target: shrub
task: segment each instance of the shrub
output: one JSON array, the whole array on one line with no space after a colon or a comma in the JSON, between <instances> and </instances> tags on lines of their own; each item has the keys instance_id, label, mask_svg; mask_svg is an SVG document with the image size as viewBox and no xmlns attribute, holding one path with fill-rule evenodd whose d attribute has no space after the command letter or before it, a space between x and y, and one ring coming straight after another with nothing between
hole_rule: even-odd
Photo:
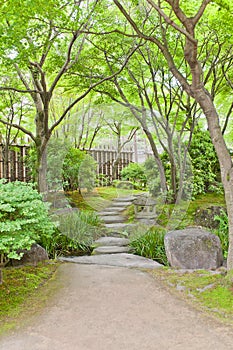
<instances>
[{"instance_id":1,"label":"shrub","mask_svg":"<svg viewBox=\"0 0 233 350\"><path fill-rule=\"evenodd\" d=\"M33 188L32 184L28 184L20 182L5 183L5 180L0 180L0 252L1 260L10 258L19 259L23 255L18 253L18 249L30 249L32 244L46 238L47 240L50 239L54 231L54 226L48 216L48 208L45 203L43 203L41 195L35 190Z\"/></svg>"},{"instance_id":2,"label":"shrub","mask_svg":"<svg viewBox=\"0 0 233 350\"><path fill-rule=\"evenodd\" d=\"M193 168L193 196L207 192L215 191L219 191L220 173L220 168L217 156L215 151L208 131L199 131L194 134L190 147L189 152Z\"/></svg>"},{"instance_id":3,"label":"shrub","mask_svg":"<svg viewBox=\"0 0 233 350\"><path fill-rule=\"evenodd\" d=\"M78 211L80 210L72 211L61 214L53 214L53 219L56 223L57 229L52 238L54 239L41 242L44 247L45 245L50 256L54 258L59 255L68 255L73 253L78 254L88 253L91 251L91 247L95 239L99 237L100 233L100 227L101 222L99 218L95 212L91 211Z\"/></svg>"},{"instance_id":4,"label":"shrub","mask_svg":"<svg viewBox=\"0 0 233 350\"><path fill-rule=\"evenodd\" d=\"M129 181L133 183L135 188L138 189L144 189L146 185L146 177L144 167L137 163L131 163L121 171L121 176L123 181L124 180Z\"/></svg>"},{"instance_id":5,"label":"shrub","mask_svg":"<svg viewBox=\"0 0 233 350\"><path fill-rule=\"evenodd\" d=\"M160 263L164 265L168 265L165 249L164 242L164 238L166 230L160 227L152 227L148 230L140 226L138 230L130 239L130 245L134 250L136 254L141 256L155 260Z\"/></svg>"},{"instance_id":6,"label":"shrub","mask_svg":"<svg viewBox=\"0 0 233 350\"><path fill-rule=\"evenodd\" d=\"M89 155L85 153L85 152L75 148L70 148L64 160L63 165L62 174L64 185L64 189L67 191L72 191L77 190L81 191L81 189L86 188L89 192L94 188L96 176L96 163L94 159Z\"/></svg>"}]
</instances>

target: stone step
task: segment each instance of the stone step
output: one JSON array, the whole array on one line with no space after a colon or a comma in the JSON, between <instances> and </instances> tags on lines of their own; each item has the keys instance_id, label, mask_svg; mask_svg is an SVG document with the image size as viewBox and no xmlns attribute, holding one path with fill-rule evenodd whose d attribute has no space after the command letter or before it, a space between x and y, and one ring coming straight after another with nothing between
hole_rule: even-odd
<instances>
[{"instance_id":1,"label":"stone step","mask_svg":"<svg viewBox=\"0 0 233 350\"><path fill-rule=\"evenodd\" d=\"M107 237L102 237L95 241L93 245L94 247L105 246L126 246L130 243L129 239L125 238L121 238L109 236Z\"/></svg>"},{"instance_id":2,"label":"stone step","mask_svg":"<svg viewBox=\"0 0 233 350\"><path fill-rule=\"evenodd\" d=\"M120 232L122 230L126 229L131 226L131 224L123 223L107 223L106 222L105 227L114 231Z\"/></svg>"},{"instance_id":3,"label":"stone step","mask_svg":"<svg viewBox=\"0 0 233 350\"><path fill-rule=\"evenodd\" d=\"M130 202L132 203L136 198L137 197L131 196L127 197L120 197L113 199L113 202Z\"/></svg>"},{"instance_id":4,"label":"stone step","mask_svg":"<svg viewBox=\"0 0 233 350\"><path fill-rule=\"evenodd\" d=\"M126 253L130 253L128 252L132 251L132 248L127 246L101 246L96 248L95 248L92 253L92 255L109 254Z\"/></svg>"},{"instance_id":5,"label":"stone step","mask_svg":"<svg viewBox=\"0 0 233 350\"><path fill-rule=\"evenodd\" d=\"M102 212L98 212L98 214L100 217L103 216L112 216L110 215L114 216L119 214L119 211L100 211Z\"/></svg>"},{"instance_id":6,"label":"stone step","mask_svg":"<svg viewBox=\"0 0 233 350\"><path fill-rule=\"evenodd\" d=\"M117 254L106 254L86 256L74 257L60 257L59 259L60 261L76 263L83 264L92 264L99 265L114 266L132 268L147 268L149 269L160 268L164 266L150 259L145 258L140 256L137 256L133 254L123 253Z\"/></svg>"},{"instance_id":7,"label":"stone step","mask_svg":"<svg viewBox=\"0 0 233 350\"><path fill-rule=\"evenodd\" d=\"M123 223L126 219L122 216L118 215L116 216L100 216L101 220L103 220L105 224L121 223Z\"/></svg>"},{"instance_id":8,"label":"stone step","mask_svg":"<svg viewBox=\"0 0 233 350\"><path fill-rule=\"evenodd\" d=\"M122 207L126 208L126 207L131 205L133 203L131 202L126 202L114 201L116 202L112 202L112 207L115 207L113 208L118 207Z\"/></svg>"},{"instance_id":9,"label":"stone step","mask_svg":"<svg viewBox=\"0 0 233 350\"><path fill-rule=\"evenodd\" d=\"M120 206L118 207L114 206L116 207L112 207L106 208L105 207L104 212L113 212L113 211L117 212L121 212L125 210L125 207Z\"/></svg>"}]
</instances>

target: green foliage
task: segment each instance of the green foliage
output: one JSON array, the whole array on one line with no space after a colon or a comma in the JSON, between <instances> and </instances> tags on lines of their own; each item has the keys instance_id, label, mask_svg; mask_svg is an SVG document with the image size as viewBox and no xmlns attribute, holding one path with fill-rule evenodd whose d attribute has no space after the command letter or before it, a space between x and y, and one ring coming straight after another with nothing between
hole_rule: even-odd
<instances>
[{"instance_id":1,"label":"green foliage","mask_svg":"<svg viewBox=\"0 0 233 350\"><path fill-rule=\"evenodd\" d=\"M55 138L51 138L47 146L47 179L48 189L51 190L62 190L63 186L62 175L62 170L63 162L69 149L69 145L67 141L63 139L53 137Z\"/></svg>"},{"instance_id":2,"label":"green foliage","mask_svg":"<svg viewBox=\"0 0 233 350\"><path fill-rule=\"evenodd\" d=\"M215 151L208 131L201 131L195 133L192 140L189 152L191 158L193 169L193 197L195 197L199 194L204 193L210 191L219 191L220 187L219 182L220 171L218 159Z\"/></svg>"},{"instance_id":3,"label":"green foliage","mask_svg":"<svg viewBox=\"0 0 233 350\"><path fill-rule=\"evenodd\" d=\"M161 187L160 184L160 180L158 168L154 158L150 157L145 161L144 165L146 178L147 178L147 185L150 192L153 196L157 196L160 192Z\"/></svg>"},{"instance_id":4,"label":"green foliage","mask_svg":"<svg viewBox=\"0 0 233 350\"><path fill-rule=\"evenodd\" d=\"M42 241L40 245L45 246L51 258L61 255L78 254L89 253L92 245L95 239L99 236L100 232L100 225L101 221L95 212L91 211L72 211L74 210L59 214L59 211L52 216L57 226L57 231L53 234L52 239Z\"/></svg>"},{"instance_id":5,"label":"green foliage","mask_svg":"<svg viewBox=\"0 0 233 350\"><path fill-rule=\"evenodd\" d=\"M214 233L219 237L221 244L224 258L227 258L228 254L229 242L229 233L228 216L226 212L227 211L221 210L221 215L216 215L214 219L215 220L219 222L219 227Z\"/></svg>"},{"instance_id":6,"label":"green foliage","mask_svg":"<svg viewBox=\"0 0 233 350\"><path fill-rule=\"evenodd\" d=\"M166 230L160 227L153 227L148 230L148 229L144 227L140 227L135 234L131 237L130 246L134 249L136 254L141 256L155 260L160 263L164 265L168 265L165 249L164 242L164 238Z\"/></svg>"},{"instance_id":7,"label":"green foliage","mask_svg":"<svg viewBox=\"0 0 233 350\"><path fill-rule=\"evenodd\" d=\"M126 180L131 181L134 185L136 189L144 189L146 185L147 179L146 179L144 167L137 163L131 163L121 171L121 174L122 180Z\"/></svg>"},{"instance_id":8,"label":"green foliage","mask_svg":"<svg viewBox=\"0 0 233 350\"><path fill-rule=\"evenodd\" d=\"M48 216L48 208L44 202L43 204L41 195L35 190L34 190L32 185L20 182L6 183L2 179L0 182L0 254L4 254L6 257L18 259L21 257L17 252L18 249L30 249L32 243L37 242L44 237L49 240L54 231L54 226Z\"/></svg>"},{"instance_id":9,"label":"green foliage","mask_svg":"<svg viewBox=\"0 0 233 350\"><path fill-rule=\"evenodd\" d=\"M133 189L135 188L135 184L134 183L129 181L113 180L112 182L112 186L117 188L118 189Z\"/></svg>"},{"instance_id":10,"label":"green foliage","mask_svg":"<svg viewBox=\"0 0 233 350\"><path fill-rule=\"evenodd\" d=\"M68 152L65 157L63 164L62 173L64 185L64 189L68 191L73 191L78 189L80 190L86 188L89 193L94 187L96 175L96 163L92 157L84 152L78 149L74 148L70 148Z\"/></svg>"}]
</instances>

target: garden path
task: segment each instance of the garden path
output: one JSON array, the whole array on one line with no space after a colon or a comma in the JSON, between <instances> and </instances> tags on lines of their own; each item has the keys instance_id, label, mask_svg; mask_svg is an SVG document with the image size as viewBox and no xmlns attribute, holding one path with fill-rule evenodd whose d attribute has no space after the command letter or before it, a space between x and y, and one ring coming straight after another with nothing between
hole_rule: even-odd
<instances>
[{"instance_id":1,"label":"garden path","mask_svg":"<svg viewBox=\"0 0 233 350\"><path fill-rule=\"evenodd\" d=\"M113 200L108 208L105 208L104 211L100 211L98 214L103 221L105 226L108 230L108 237L103 237L95 242L94 243L95 248L91 256L67 257L60 258L61 261L83 264L92 264L112 266L146 268L160 268L162 265L150 259L147 259L133 254L128 245L130 240L121 237L124 235L124 231L135 228L137 224L130 224L126 222L126 218L123 213L129 205L131 205L136 197L132 196L129 197L119 197Z\"/></svg>"},{"instance_id":2,"label":"garden path","mask_svg":"<svg viewBox=\"0 0 233 350\"><path fill-rule=\"evenodd\" d=\"M211 350L215 349L222 350L232 350L233 336L233 330L207 317L203 314L194 310L183 301L169 292L161 283L148 274L137 269L92 265L62 264L59 268L55 282L59 282L58 292L54 295L48 306L27 325L22 329L0 340L0 350L126 350Z\"/></svg>"}]
</instances>

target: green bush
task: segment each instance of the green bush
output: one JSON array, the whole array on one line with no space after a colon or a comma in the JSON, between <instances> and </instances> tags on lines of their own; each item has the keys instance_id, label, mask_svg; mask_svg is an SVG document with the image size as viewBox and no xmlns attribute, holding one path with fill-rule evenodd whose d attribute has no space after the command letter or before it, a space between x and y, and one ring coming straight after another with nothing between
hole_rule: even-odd
<instances>
[{"instance_id":1,"label":"green bush","mask_svg":"<svg viewBox=\"0 0 233 350\"><path fill-rule=\"evenodd\" d=\"M135 188L138 189L144 189L146 186L147 179L146 178L145 171L144 167L137 163L131 163L121 171L121 176L122 180L124 180L132 182Z\"/></svg>"},{"instance_id":2,"label":"green bush","mask_svg":"<svg viewBox=\"0 0 233 350\"><path fill-rule=\"evenodd\" d=\"M50 220L48 214L48 207L42 200L41 195L35 190L33 188L32 184L28 184L20 182L5 183L5 180L1 180L0 183L0 254L10 258L19 259L21 255L17 253L17 249L29 249L33 243L37 242L43 238L50 239L54 231L54 226Z\"/></svg>"},{"instance_id":3,"label":"green bush","mask_svg":"<svg viewBox=\"0 0 233 350\"><path fill-rule=\"evenodd\" d=\"M155 260L160 263L164 265L168 265L165 249L164 242L164 238L166 230L160 227L153 227L148 230L140 226L136 233L130 239L130 245L134 250L135 254L148 258Z\"/></svg>"},{"instance_id":4,"label":"green bush","mask_svg":"<svg viewBox=\"0 0 233 350\"><path fill-rule=\"evenodd\" d=\"M95 212L91 211L68 210L68 211L61 214L57 213L53 214L53 219L56 223L57 229L52 238L53 239L41 242L42 245L45 246L49 254L53 258L60 255L81 254L88 253L91 251L91 247L95 239L99 237L100 233L100 226L101 222L99 218Z\"/></svg>"},{"instance_id":5,"label":"green bush","mask_svg":"<svg viewBox=\"0 0 233 350\"><path fill-rule=\"evenodd\" d=\"M94 188L96 176L96 163L94 159L89 155L83 151L75 148L70 148L64 159L62 173L63 181L64 185L63 186L66 191L73 191L78 189L80 191L85 188L87 191L91 191Z\"/></svg>"},{"instance_id":6,"label":"green bush","mask_svg":"<svg viewBox=\"0 0 233 350\"><path fill-rule=\"evenodd\" d=\"M219 222L219 228L213 232L219 237L221 244L224 258L227 258L228 254L229 240L229 232L228 217L226 212L227 211L221 210L221 215L216 215L214 219L214 220Z\"/></svg>"},{"instance_id":7,"label":"green bush","mask_svg":"<svg viewBox=\"0 0 233 350\"><path fill-rule=\"evenodd\" d=\"M192 191L194 199L198 194L215 191L219 192L220 188L220 168L217 156L214 148L208 131L199 131L194 134L190 147L189 152L191 159L193 170L193 187Z\"/></svg>"}]
</instances>

